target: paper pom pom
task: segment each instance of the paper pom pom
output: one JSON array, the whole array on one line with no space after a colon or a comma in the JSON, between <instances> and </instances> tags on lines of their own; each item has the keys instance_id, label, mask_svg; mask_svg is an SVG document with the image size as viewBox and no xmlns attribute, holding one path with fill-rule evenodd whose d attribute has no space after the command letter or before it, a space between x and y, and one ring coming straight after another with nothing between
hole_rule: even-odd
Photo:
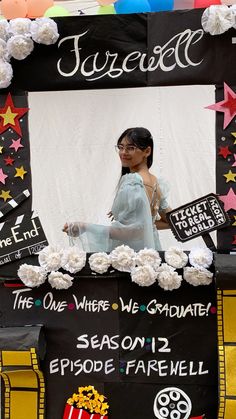
<instances>
[{"instance_id":1,"label":"paper pom pom","mask_svg":"<svg viewBox=\"0 0 236 419\"><path fill-rule=\"evenodd\" d=\"M209 33L212 35L218 35L223 33L230 29L234 24L235 23L234 16L232 12L232 9L227 7L226 5L212 5L204 11L202 17L201 21L204 31Z\"/></svg>"},{"instance_id":2,"label":"paper pom pom","mask_svg":"<svg viewBox=\"0 0 236 419\"><path fill-rule=\"evenodd\" d=\"M20 35L31 36L30 27L31 29L31 20L27 18L18 18L10 20L9 25L9 33L15 35Z\"/></svg>"},{"instance_id":3,"label":"paper pom pom","mask_svg":"<svg viewBox=\"0 0 236 419\"><path fill-rule=\"evenodd\" d=\"M39 262L40 266L44 268L47 272L51 271L55 271L59 269L61 266L63 251L59 246L50 246L50 245L45 247L39 252L38 257Z\"/></svg>"},{"instance_id":4,"label":"paper pom pom","mask_svg":"<svg viewBox=\"0 0 236 419\"><path fill-rule=\"evenodd\" d=\"M163 272L175 272L175 269L171 266L166 263L162 263L158 269L157 270L158 275Z\"/></svg>"},{"instance_id":5,"label":"paper pom pom","mask_svg":"<svg viewBox=\"0 0 236 419\"><path fill-rule=\"evenodd\" d=\"M5 41L8 39L9 35L8 33L9 29L9 24L7 20L5 19L0 19L0 39L3 39Z\"/></svg>"},{"instance_id":6,"label":"paper pom pom","mask_svg":"<svg viewBox=\"0 0 236 419\"><path fill-rule=\"evenodd\" d=\"M41 268L37 266L23 264L19 267L18 271L18 275L21 280L26 286L31 288L40 286L42 284L46 281L46 271Z\"/></svg>"},{"instance_id":7,"label":"paper pom pom","mask_svg":"<svg viewBox=\"0 0 236 419\"><path fill-rule=\"evenodd\" d=\"M0 60L5 61L9 61L10 58L7 47L7 43L4 40L0 39Z\"/></svg>"},{"instance_id":8,"label":"paper pom pom","mask_svg":"<svg viewBox=\"0 0 236 419\"><path fill-rule=\"evenodd\" d=\"M52 287L53 288L60 290L63 289L67 289L72 286L73 282L73 277L69 276L71 275L60 273L62 272L51 272L48 277L48 281Z\"/></svg>"},{"instance_id":9,"label":"paper pom pom","mask_svg":"<svg viewBox=\"0 0 236 419\"><path fill-rule=\"evenodd\" d=\"M110 258L106 253L102 252L92 254L89 258L89 263L91 270L97 273L101 274L106 273L111 263L110 262Z\"/></svg>"},{"instance_id":10,"label":"paper pom pom","mask_svg":"<svg viewBox=\"0 0 236 419\"><path fill-rule=\"evenodd\" d=\"M156 250L152 249L145 249L147 248L144 249L139 251L136 256L136 260L135 261L137 266L143 266L148 265L152 267L155 270L159 267L161 263L161 259L159 254Z\"/></svg>"},{"instance_id":11,"label":"paper pom pom","mask_svg":"<svg viewBox=\"0 0 236 419\"><path fill-rule=\"evenodd\" d=\"M145 266L140 266L132 269L131 272L131 276L132 282L134 282L140 286L149 286L155 283L156 282L157 274L154 269L150 266L148 265L143 265Z\"/></svg>"},{"instance_id":12,"label":"paper pom pom","mask_svg":"<svg viewBox=\"0 0 236 419\"><path fill-rule=\"evenodd\" d=\"M195 248L190 251L189 257L189 261L191 265L198 268L198 267L202 267L207 268L212 264L213 256L213 254L211 250L207 248Z\"/></svg>"},{"instance_id":13,"label":"paper pom pom","mask_svg":"<svg viewBox=\"0 0 236 419\"><path fill-rule=\"evenodd\" d=\"M176 271L161 271L163 272L159 273L157 278L159 286L165 290L169 290L170 291L176 289L177 289L181 286L182 278Z\"/></svg>"},{"instance_id":14,"label":"paper pom pom","mask_svg":"<svg viewBox=\"0 0 236 419\"><path fill-rule=\"evenodd\" d=\"M188 261L188 257L186 253L181 249L176 247L170 247L164 254L165 261L171 266L177 269L183 268L186 265Z\"/></svg>"},{"instance_id":15,"label":"paper pom pom","mask_svg":"<svg viewBox=\"0 0 236 419\"><path fill-rule=\"evenodd\" d=\"M84 267L86 263L86 252L80 250L78 247L74 246L64 251L63 254L61 262L61 267L67 271L71 273L76 273L82 270Z\"/></svg>"},{"instance_id":16,"label":"paper pom pom","mask_svg":"<svg viewBox=\"0 0 236 419\"><path fill-rule=\"evenodd\" d=\"M13 75L13 70L11 64L8 63L2 60L0 60L0 88L7 88L11 83L11 82Z\"/></svg>"},{"instance_id":17,"label":"paper pom pom","mask_svg":"<svg viewBox=\"0 0 236 419\"><path fill-rule=\"evenodd\" d=\"M22 60L26 58L33 51L34 45L33 41L29 37L22 35L13 35L7 42L7 46L9 55L18 60Z\"/></svg>"},{"instance_id":18,"label":"paper pom pom","mask_svg":"<svg viewBox=\"0 0 236 419\"><path fill-rule=\"evenodd\" d=\"M48 45L55 44L59 37L59 35L57 25L52 19L43 17L45 18L39 18L32 22L31 27L31 32L33 40L37 43L42 44Z\"/></svg>"},{"instance_id":19,"label":"paper pom pom","mask_svg":"<svg viewBox=\"0 0 236 419\"><path fill-rule=\"evenodd\" d=\"M194 286L205 285L209 285L212 281L213 277L213 273L204 268L187 267L185 268L184 269L183 278L190 284Z\"/></svg>"},{"instance_id":20,"label":"paper pom pom","mask_svg":"<svg viewBox=\"0 0 236 419\"><path fill-rule=\"evenodd\" d=\"M157 279L159 286L165 290L171 290L178 289L181 285L182 277L176 272L174 268L166 263L163 263L157 270Z\"/></svg>"},{"instance_id":21,"label":"paper pom pom","mask_svg":"<svg viewBox=\"0 0 236 419\"><path fill-rule=\"evenodd\" d=\"M233 17L233 28L236 29L236 4L235 4L230 7Z\"/></svg>"},{"instance_id":22,"label":"paper pom pom","mask_svg":"<svg viewBox=\"0 0 236 419\"><path fill-rule=\"evenodd\" d=\"M116 247L110 254L110 258L112 266L116 269L120 271L127 272L131 272L131 269L135 267L135 254L134 250L130 248L131 247L124 245L123 245Z\"/></svg>"}]
</instances>

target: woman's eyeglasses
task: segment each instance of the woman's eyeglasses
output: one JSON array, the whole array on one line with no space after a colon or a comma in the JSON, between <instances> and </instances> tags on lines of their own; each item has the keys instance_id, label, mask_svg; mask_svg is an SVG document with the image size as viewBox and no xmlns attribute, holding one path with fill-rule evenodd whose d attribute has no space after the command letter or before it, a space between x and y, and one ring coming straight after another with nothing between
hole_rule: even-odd
<instances>
[{"instance_id":1,"label":"woman's eyeglasses","mask_svg":"<svg viewBox=\"0 0 236 419\"><path fill-rule=\"evenodd\" d=\"M120 144L119 144L115 146L116 151L119 153L125 151L129 154L131 154L135 152L135 150L139 147L133 146L135 145L130 145L124 146Z\"/></svg>"}]
</instances>

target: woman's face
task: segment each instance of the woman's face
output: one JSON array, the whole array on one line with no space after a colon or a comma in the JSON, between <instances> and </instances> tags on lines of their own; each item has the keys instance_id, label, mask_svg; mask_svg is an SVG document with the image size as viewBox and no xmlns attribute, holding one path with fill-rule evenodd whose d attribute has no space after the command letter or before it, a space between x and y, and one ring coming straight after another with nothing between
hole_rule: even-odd
<instances>
[{"instance_id":1,"label":"woman's face","mask_svg":"<svg viewBox=\"0 0 236 419\"><path fill-rule=\"evenodd\" d=\"M139 148L127 138L125 137L118 143L119 153L120 159L123 167L127 167L131 169L137 167L138 167L144 164L147 164L147 158L150 154L151 152L151 148L149 147L143 150Z\"/></svg>"}]
</instances>

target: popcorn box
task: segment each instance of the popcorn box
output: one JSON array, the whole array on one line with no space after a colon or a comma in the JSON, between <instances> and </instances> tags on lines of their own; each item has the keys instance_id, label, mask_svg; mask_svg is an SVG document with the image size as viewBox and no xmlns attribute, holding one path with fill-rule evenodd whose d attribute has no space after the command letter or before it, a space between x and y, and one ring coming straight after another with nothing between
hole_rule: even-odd
<instances>
[{"instance_id":1,"label":"popcorn box","mask_svg":"<svg viewBox=\"0 0 236 419\"><path fill-rule=\"evenodd\" d=\"M82 409L78 409L73 407L68 404L66 404L64 412L63 419L108 419L108 416L102 416L99 414L92 414L87 412Z\"/></svg>"}]
</instances>

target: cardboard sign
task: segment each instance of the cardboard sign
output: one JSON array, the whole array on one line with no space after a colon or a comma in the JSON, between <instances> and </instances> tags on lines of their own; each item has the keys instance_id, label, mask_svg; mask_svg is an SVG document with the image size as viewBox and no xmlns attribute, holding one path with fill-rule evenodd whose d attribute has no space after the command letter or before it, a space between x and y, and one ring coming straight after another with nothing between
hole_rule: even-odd
<instances>
[{"instance_id":1,"label":"cardboard sign","mask_svg":"<svg viewBox=\"0 0 236 419\"><path fill-rule=\"evenodd\" d=\"M173 210L167 214L167 218L173 233L177 240L184 242L205 234L211 231L225 227L230 223L227 213L224 210L221 203L216 195L212 193Z\"/></svg>"},{"instance_id":2,"label":"cardboard sign","mask_svg":"<svg viewBox=\"0 0 236 419\"><path fill-rule=\"evenodd\" d=\"M39 218L33 214L34 215L27 215L23 214L23 215L17 217L9 220L0 224L0 265L6 264L25 257L30 255L38 253L43 248L48 245L48 243L41 224Z\"/></svg>"}]
</instances>

